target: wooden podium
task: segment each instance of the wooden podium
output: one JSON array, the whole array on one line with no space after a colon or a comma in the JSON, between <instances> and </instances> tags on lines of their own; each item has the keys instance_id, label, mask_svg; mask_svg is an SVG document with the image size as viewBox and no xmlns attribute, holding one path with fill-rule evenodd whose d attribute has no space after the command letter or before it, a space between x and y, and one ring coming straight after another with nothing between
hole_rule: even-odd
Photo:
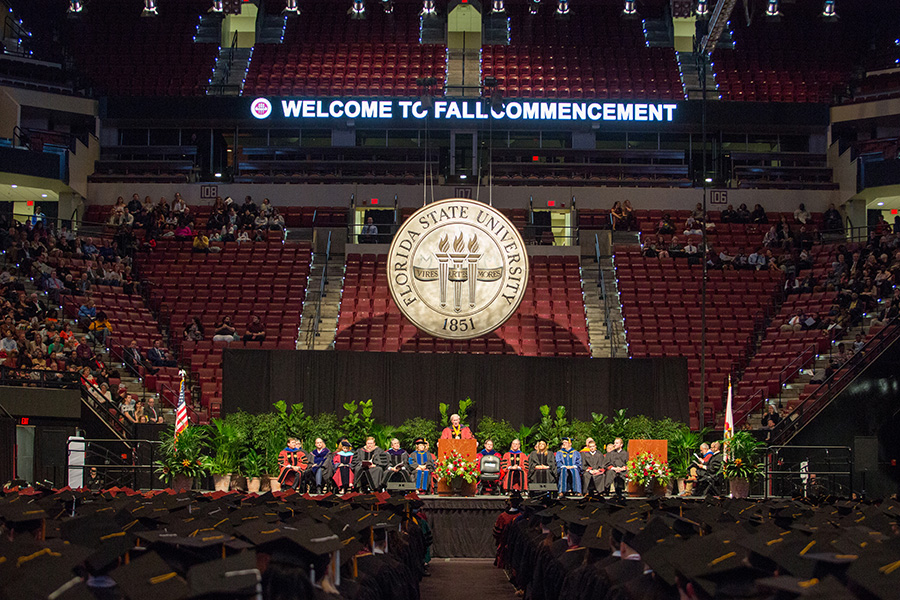
<instances>
[{"instance_id":1,"label":"wooden podium","mask_svg":"<svg viewBox=\"0 0 900 600\"><path fill-rule=\"evenodd\" d=\"M438 459L442 458L456 450L460 455L469 460L474 461L477 455L477 441L473 439L438 439ZM471 483L463 482L462 487L457 491L452 490L450 486L442 480L438 480L436 490L438 494L448 496L452 495L469 496L474 496L476 491L476 483Z\"/></svg>"},{"instance_id":2,"label":"wooden podium","mask_svg":"<svg viewBox=\"0 0 900 600\"><path fill-rule=\"evenodd\" d=\"M647 452L655 456L665 463L668 463L667 452L668 440L629 439L627 449L630 460L643 452ZM640 496L644 493L644 489L640 488L635 484L628 480L626 487L626 491L631 497ZM665 488L656 486L654 490L655 494L665 494Z\"/></svg>"}]
</instances>

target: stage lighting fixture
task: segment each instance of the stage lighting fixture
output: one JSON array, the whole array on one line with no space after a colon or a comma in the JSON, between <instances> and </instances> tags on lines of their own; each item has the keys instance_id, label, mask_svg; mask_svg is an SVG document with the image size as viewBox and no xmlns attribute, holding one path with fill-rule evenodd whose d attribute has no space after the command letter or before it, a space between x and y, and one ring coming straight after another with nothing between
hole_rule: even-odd
<instances>
[{"instance_id":1,"label":"stage lighting fixture","mask_svg":"<svg viewBox=\"0 0 900 600\"><path fill-rule=\"evenodd\" d=\"M556 11L557 15L569 15L569 4L568 0L558 0L558 5Z\"/></svg>"},{"instance_id":2,"label":"stage lighting fixture","mask_svg":"<svg viewBox=\"0 0 900 600\"><path fill-rule=\"evenodd\" d=\"M298 4L298 0L285 0L285 7L281 14L286 16L297 15L301 12Z\"/></svg>"},{"instance_id":3,"label":"stage lighting fixture","mask_svg":"<svg viewBox=\"0 0 900 600\"><path fill-rule=\"evenodd\" d=\"M69 6L66 13L73 14L82 12L83 8L83 4L81 0L69 0Z\"/></svg>"},{"instance_id":4,"label":"stage lighting fixture","mask_svg":"<svg viewBox=\"0 0 900 600\"><path fill-rule=\"evenodd\" d=\"M144 8L141 14L142 17L154 17L158 16L157 7L157 0L144 0Z\"/></svg>"},{"instance_id":5,"label":"stage lighting fixture","mask_svg":"<svg viewBox=\"0 0 900 600\"><path fill-rule=\"evenodd\" d=\"M213 0L212 5L208 12L211 13L215 13L222 14L224 11L224 0Z\"/></svg>"},{"instance_id":6,"label":"stage lighting fixture","mask_svg":"<svg viewBox=\"0 0 900 600\"><path fill-rule=\"evenodd\" d=\"M352 19L356 19L358 20L365 19L366 15L366 9L364 0L353 0L352 6L348 11L348 13Z\"/></svg>"},{"instance_id":7,"label":"stage lighting fixture","mask_svg":"<svg viewBox=\"0 0 900 600\"><path fill-rule=\"evenodd\" d=\"M381 0L381 4L383 9L386 14L390 14L393 13L394 6L393 5L393 0Z\"/></svg>"},{"instance_id":8,"label":"stage lighting fixture","mask_svg":"<svg viewBox=\"0 0 900 600\"><path fill-rule=\"evenodd\" d=\"M708 4L707 0L698 0L697 4L696 13L702 16L708 14Z\"/></svg>"},{"instance_id":9,"label":"stage lighting fixture","mask_svg":"<svg viewBox=\"0 0 900 600\"><path fill-rule=\"evenodd\" d=\"M529 13L535 16L538 12L540 4L540 0L529 0Z\"/></svg>"},{"instance_id":10,"label":"stage lighting fixture","mask_svg":"<svg viewBox=\"0 0 900 600\"><path fill-rule=\"evenodd\" d=\"M504 0L493 0L492 5L492 13L500 13L505 12Z\"/></svg>"},{"instance_id":11,"label":"stage lighting fixture","mask_svg":"<svg viewBox=\"0 0 900 600\"><path fill-rule=\"evenodd\" d=\"M823 17L834 18L838 16L836 12L836 0L825 0L822 15Z\"/></svg>"},{"instance_id":12,"label":"stage lighting fixture","mask_svg":"<svg viewBox=\"0 0 900 600\"><path fill-rule=\"evenodd\" d=\"M420 16L425 15L436 15L436 9L434 0L423 0L423 6L420 12Z\"/></svg>"},{"instance_id":13,"label":"stage lighting fixture","mask_svg":"<svg viewBox=\"0 0 900 600\"><path fill-rule=\"evenodd\" d=\"M635 0L626 0L623 11L626 14L631 15L636 14Z\"/></svg>"},{"instance_id":14,"label":"stage lighting fixture","mask_svg":"<svg viewBox=\"0 0 900 600\"><path fill-rule=\"evenodd\" d=\"M780 15L779 8L779 4L778 0L768 0L766 12L767 16L775 17Z\"/></svg>"}]
</instances>

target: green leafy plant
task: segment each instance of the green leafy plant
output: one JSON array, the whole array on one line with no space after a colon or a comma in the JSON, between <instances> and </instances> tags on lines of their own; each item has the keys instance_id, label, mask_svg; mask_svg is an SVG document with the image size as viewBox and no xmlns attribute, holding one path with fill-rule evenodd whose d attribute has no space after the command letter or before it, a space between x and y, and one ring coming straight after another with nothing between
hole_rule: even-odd
<instances>
[{"instance_id":1,"label":"green leafy plant","mask_svg":"<svg viewBox=\"0 0 900 600\"><path fill-rule=\"evenodd\" d=\"M310 428L306 438L304 448L311 449L313 443L316 438L322 438L330 449L334 450L342 434L341 423L340 419L333 413L322 413L312 418Z\"/></svg>"},{"instance_id":2,"label":"green leafy plant","mask_svg":"<svg viewBox=\"0 0 900 600\"><path fill-rule=\"evenodd\" d=\"M211 419L209 445L212 454L204 458L205 465L209 472L215 475L239 472L242 444L235 427L222 419Z\"/></svg>"},{"instance_id":3,"label":"green leafy plant","mask_svg":"<svg viewBox=\"0 0 900 600\"><path fill-rule=\"evenodd\" d=\"M669 465L674 477L679 478L688 478L691 465L694 459L693 454L699 451L699 447L708 432L708 427L698 432L693 432L685 425L683 429L677 430L669 441L668 450Z\"/></svg>"},{"instance_id":4,"label":"green leafy plant","mask_svg":"<svg viewBox=\"0 0 900 600\"><path fill-rule=\"evenodd\" d=\"M534 435L535 426L530 427L523 424L520 426L519 430L515 432L515 437L520 440L524 452L533 447L536 442Z\"/></svg>"},{"instance_id":5,"label":"green leafy plant","mask_svg":"<svg viewBox=\"0 0 900 600\"><path fill-rule=\"evenodd\" d=\"M196 426L189 426L179 434L176 444L174 433L174 426L161 433L160 459L156 463L156 471L167 484L176 476L182 475L197 479L206 476L208 472L203 460L203 453L205 445L209 438L208 430L204 427Z\"/></svg>"},{"instance_id":6,"label":"green leafy plant","mask_svg":"<svg viewBox=\"0 0 900 600\"><path fill-rule=\"evenodd\" d=\"M573 441L573 447L577 446L579 448L586 443L586 439L591 436L591 427L592 423L588 421L583 421L576 419L572 419L567 428L566 435L568 437Z\"/></svg>"},{"instance_id":7,"label":"green leafy plant","mask_svg":"<svg viewBox=\"0 0 900 600\"><path fill-rule=\"evenodd\" d=\"M734 434L732 438L723 441L723 445L727 459L723 465L723 473L726 479L745 478L753 481L762 474L764 466L762 460L765 449L765 443L758 441L749 431L739 431Z\"/></svg>"},{"instance_id":8,"label":"green leafy plant","mask_svg":"<svg viewBox=\"0 0 900 600\"><path fill-rule=\"evenodd\" d=\"M464 458L458 451L454 450L437 461L435 467L435 476L440 480L444 481L449 484L456 478L461 478L468 483L473 483L478 480L479 474L478 468L475 462Z\"/></svg>"},{"instance_id":9,"label":"green leafy plant","mask_svg":"<svg viewBox=\"0 0 900 600\"><path fill-rule=\"evenodd\" d=\"M495 449L503 451L509 447L513 439L518 437L516 432L507 421L490 417L482 417L479 422L476 438L483 445L484 441L489 439L493 441Z\"/></svg>"},{"instance_id":10,"label":"green leafy plant","mask_svg":"<svg viewBox=\"0 0 900 600\"><path fill-rule=\"evenodd\" d=\"M355 447L361 446L364 442L366 437L370 435L374 426L373 409L373 401L370 399L365 401L344 403L343 408L347 411L347 415L342 419L341 426L344 436L348 438L352 445Z\"/></svg>"},{"instance_id":11,"label":"green leafy plant","mask_svg":"<svg viewBox=\"0 0 900 600\"><path fill-rule=\"evenodd\" d=\"M648 417L641 415L637 415L628 419L622 435L616 437L621 437L626 441L632 439L653 439L653 423Z\"/></svg>"},{"instance_id":12,"label":"green leafy plant","mask_svg":"<svg viewBox=\"0 0 900 600\"><path fill-rule=\"evenodd\" d=\"M396 436L397 428L393 426L376 423L372 426L371 434L375 439L376 445L383 449L389 448L391 440Z\"/></svg>"},{"instance_id":13,"label":"green leafy plant","mask_svg":"<svg viewBox=\"0 0 900 600\"><path fill-rule=\"evenodd\" d=\"M286 447L286 438L272 437L267 440L264 452L264 472L270 477L276 477L280 472L279 458L280 452Z\"/></svg>"},{"instance_id":14,"label":"green leafy plant","mask_svg":"<svg viewBox=\"0 0 900 600\"><path fill-rule=\"evenodd\" d=\"M627 434L630 418L626 415L627 409L619 409L613 417L612 428L613 438L618 437L623 438L623 440L627 441Z\"/></svg>"},{"instance_id":15,"label":"green leafy plant","mask_svg":"<svg viewBox=\"0 0 900 600\"><path fill-rule=\"evenodd\" d=\"M550 449L554 449L559 448L563 437L569 436L569 423L566 417L566 410L564 406L557 406L555 413L551 415L551 411L549 405L543 405L539 407L541 415L541 421L536 425L537 429L536 434L537 439L545 441Z\"/></svg>"},{"instance_id":16,"label":"green leafy plant","mask_svg":"<svg viewBox=\"0 0 900 600\"><path fill-rule=\"evenodd\" d=\"M589 430L590 434L598 444L598 448L605 449L605 445L613 442L616 436L616 432L613 423L609 421L608 417L600 413L591 412L592 417Z\"/></svg>"},{"instance_id":17,"label":"green leafy plant","mask_svg":"<svg viewBox=\"0 0 900 600\"><path fill-rule=\"evenodd\" d=\"M413 443L416 438L421 437L433 444L436 442L440 435L440 430L436 421L418 417L407 419L395 432L395 436L400 440L402 448L411 449L414 445Z\"/></svg>"},{"instance_id":18,"label":"green leafy plant","mask_svg":"<svg viewBox=\"0 0 900 600\"><path fill-rule=\"evenodd\" d=\"M642 452L629 459L627 466L628 479L640 486L645 486L655 481L662 485L666 485L671 481L672 475L669 466L658 457L648 452Z\"/></svg>"},{"instance_id":19,"label":"green leafy plant","mask_svg":"<svg viewBox=\"0 0 900 600\"><path fill-rule=\"evenodd\" d=\"M455 414L459 414L462 427L468 426L468 410L474 405L474 401L469 396L467 398L459 402L458 409ZM450 408L448 404L444 403L439 403L439 411L441 418L441 423L445 426L449 426L449 418L452 413L449 412Z\"/></svg>"},{"instance_id":20,"label":"green leafy plant","mask_svg":"<svg viewBox=\"0 0 900 600\"><path fill-rule=\"evenodd\" d=\"M241 471L243 475L249 478L257 477L261 477L267 472L266 455L253 449L247 449L241 460Z\"/></svg>"}]
</instances>

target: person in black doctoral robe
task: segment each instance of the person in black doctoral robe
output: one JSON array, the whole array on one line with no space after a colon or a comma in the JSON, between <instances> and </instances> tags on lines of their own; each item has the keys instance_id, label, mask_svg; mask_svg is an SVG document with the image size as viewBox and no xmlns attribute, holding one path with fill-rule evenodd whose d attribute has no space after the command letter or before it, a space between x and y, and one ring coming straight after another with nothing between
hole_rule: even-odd
<instances>
[{"instance_id":1,"label":"person in black doctoral robe","mask_svg":"<svg viewBox=\"0 0 900 600\"><path fill-rule=\"evenodd\" d=\"M582 452L583 484L582 488L585 495L589 494L593 485L594 492L600 495L604 494L606 490L604 487L607 462L604 454L598 450L596 442L592 437L586 440L588 450Z\"/></svg>"},{"instance_id":2,"label":"person in black doctoral robe","mask_svg":"<svg viewBox=\"0 0 900 600\"><path fill-rule=\"evenodd\" d=\"M548 452L546 442L542 441L537 441L534 451L529 454L528 459L528 481L532 483L556 484L556 467L554 455Z\"/></svg>"},{"instance_id":3,"label":"person in black doctoral robe","mask_svg":"<svg viewBox=\"0 0 900 600\"><path fill-rule=\"evenodd\" d=\"M391 440L391 447L383 454L383 459L386 459L384 465L384 476L380 486L386 487L388 482L393 481L403 482L407 483L411 481L409 473L409 456L407 452L401 448L399 439L395 438Z\"/></svg>"},{"instance_id":4,"label":"person in black doctoral robe","mask_svg":"<svg viewBox=\"0 0 900 600\"><path fill-rule=\"evenodd\" d=\"M357 450L351 463L354 473L355 486L359 489L367 489L372 492L377 491L380 487L384 478L383 460L382 459L383 451L376 445L374 437L367 437L365 445Z\"/></svg>"}]
</instances>

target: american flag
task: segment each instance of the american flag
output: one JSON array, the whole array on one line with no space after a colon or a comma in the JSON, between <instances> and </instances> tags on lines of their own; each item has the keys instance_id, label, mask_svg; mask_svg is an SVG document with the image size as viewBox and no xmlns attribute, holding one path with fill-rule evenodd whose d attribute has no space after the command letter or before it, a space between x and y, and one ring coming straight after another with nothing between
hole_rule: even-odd
<instances>
[{"instance_id":1,"label":"american flag","mask_svg":"<svg viewBox=\"0 0 900 600\"><path fill-rule=\"evenodd\" d=\"M180 371L181 377L178 403L176 409L175 434L176 441L179 434L187 428L188 422L187 409L185 399L185 371Z\"/></svg>"},{"instance_id":2,"label":"american flag","mask_svg":"<svg viewBox=\"0 0 900 600\"><path fill-rule=\"evenodd\" d=\"M728 382L724 429L724 439L726 442L725 458L727 461L728 453L727 441L733 437L734 433L734 419L732 403L733 399L732 383L729 374Z\"/></svg>"}]
</instances>

